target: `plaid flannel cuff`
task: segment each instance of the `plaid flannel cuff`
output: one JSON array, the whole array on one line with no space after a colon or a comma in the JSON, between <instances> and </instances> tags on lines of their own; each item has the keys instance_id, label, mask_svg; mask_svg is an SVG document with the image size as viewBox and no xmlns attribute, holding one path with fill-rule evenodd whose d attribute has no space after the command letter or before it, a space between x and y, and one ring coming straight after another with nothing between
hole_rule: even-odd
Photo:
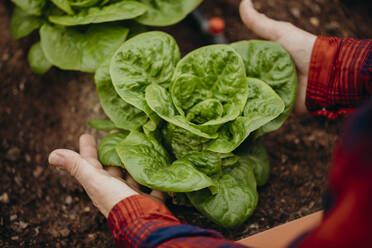
<instances>
[{"instance_id":1,"label":"plaid flannel cuff","mask_svg":"<svg viewBox=\"0 0 372 248\"><path fill-rule=\"evenodd\" d=\"M308 109L312 114L325 116L332 119L336 118L339 114L347 114L352 112L367 99L369 98L370 94L366 88L370 82L370 74L366 76L362 73L364 63L370 53L371 47L371 40L366 40L344 39L333 37L325 37L319 36L316 41L313 48L309 69L308 82L306 96L306 105Z\"/></svg>"},{"instance_id":2,"label":"plaid flannel cuff","mask_svg":"<svg viewBox=\"0 0 372 248\"><path fill-rule=\"evenodd\" d=\"M108 222L113 234L115 241L119 247L141 247L148 237L150 235L155 231L161 228L178 225L182 224L177 218L173 216L171 212L161 203L148 197L141 195L136 195L125 199L116 204L109 214L108 218Z\"/></svg>"}]
</instances>

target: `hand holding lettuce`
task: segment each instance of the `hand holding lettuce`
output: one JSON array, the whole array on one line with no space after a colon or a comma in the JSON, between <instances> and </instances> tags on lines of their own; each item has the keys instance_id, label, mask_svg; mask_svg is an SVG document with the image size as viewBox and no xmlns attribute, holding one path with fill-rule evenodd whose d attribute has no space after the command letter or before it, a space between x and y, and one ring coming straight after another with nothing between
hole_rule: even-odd
<instances>
[{"instance_id":1,"label":"hand holding lettuce","mask_svg":"<svg viewBox=\"0 0 372 248\"><path fill-rule=\"evenodd\" d=\"M98 93L102 106L114 125L112 129L120 130L104 138L99 148L100 161L105 165L124 167L137 182L148 187L170 193L178 198L188 201L207 217L218 224L227 228L233 228L242 223L253 213L258 201L257 185L265 184L269 175L269 161L267 151L258 137L281 126L292 108L296 89L296 71L289 55L275 43L260 41L244 41L237 50L235 45L213 45L200 48L180 59L178 46L172 37L162 32L149 32L136 36L122 44L112 57L111 62L105 62L98 69L95 76ZM261 49L259 53L241 52L250 50L252 45ZM244 141L245 151L238 153L236 150Z\"/></svg>"}]
</instances>

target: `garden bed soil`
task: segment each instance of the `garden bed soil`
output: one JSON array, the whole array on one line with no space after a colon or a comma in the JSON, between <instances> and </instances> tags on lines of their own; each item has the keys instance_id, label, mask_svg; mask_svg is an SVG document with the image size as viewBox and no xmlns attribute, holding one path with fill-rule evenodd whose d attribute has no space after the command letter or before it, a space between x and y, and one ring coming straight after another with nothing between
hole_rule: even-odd
<instances>
[{"instance_id":1,"label":"garden bed soil","mask_svg":"<svg viewBox=\"0 0 372 248\"><path fill-rule=\"evenodd\" d=\"M93 206L81 186L65 172L49 166L47 162L48 153L56 148L65 148L76 149L79 135L86 132L101 138L103 134L86 127L86 122L90 119L104 116L99 104L92 76L87 74L53 69L43 76L39 76L32 73L27 63L27 50L38 39L36 33L31 37L16 41L11 39L9 33L9 22L12 8L9 1L0 1L0 8L0 141L0 247L114 247L112 237L105 219ZM178 218L202 227L216 229L230 239L236 240L311 213L321 209L322 196L326 187L327 176L332 150L341 132L341 120L332 121L322 118L291 116L281 129L263 137L270 155L272 170L268 184L258 189L260 200L254 215L236 230L223 230L191 208L168 205ZM372 18L368 14L367 1L358 1L357 4L345 5L336 0L307 0L303 1L291 0L257 0L253 2L257 8L271 17L290 22L312 33L324 35L349 36L360 38L371 37L370 23ZM199 9L208 17L219 16L225 18L227 26L226 35L229 41L258 38L245 28L239 19L238 10L239 0L206 0ZM187 23L183 22L175 26L163 29L175 36L184 54L205 44L201 36L189 27Z\"/></svg>"}]
</instances>

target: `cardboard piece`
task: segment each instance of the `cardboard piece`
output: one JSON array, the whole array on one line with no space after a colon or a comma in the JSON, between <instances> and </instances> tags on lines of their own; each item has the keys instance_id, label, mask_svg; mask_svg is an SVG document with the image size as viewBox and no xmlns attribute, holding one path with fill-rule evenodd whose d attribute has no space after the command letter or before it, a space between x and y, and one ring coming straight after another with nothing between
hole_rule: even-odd
<instances>
[{"instance_id":1,"label":"cardboard piece","mask_svg":"<svg viewBox=\"0 0 372 248\"><path fill-rule=\"evenodd\" d=\"M244 239L238 241L238 243L254 248L274 248L286 247L297 237L305 232L310 230L318 226L321 222L323 214L323 211L319 211L314 213L270 229L260 233L256 234Z\"/></svg>"}]
</instances>

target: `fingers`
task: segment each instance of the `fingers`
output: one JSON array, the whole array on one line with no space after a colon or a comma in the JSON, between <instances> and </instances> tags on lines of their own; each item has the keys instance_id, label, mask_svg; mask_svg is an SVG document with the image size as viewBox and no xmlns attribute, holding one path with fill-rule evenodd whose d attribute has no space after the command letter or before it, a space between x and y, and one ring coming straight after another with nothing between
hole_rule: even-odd
<instances>
[{"instance_id":1,"label":"fingers","mask_svg":"<svg viewBox=\"0 0 372 248\"><path fill-rule=\"evenodd\" d=\"M78 180L80 184L85 185L95 178L98 173L96 168L87 161L79 154L73 151L65 149L58 149L54 151L49 155L49 163L56 166L64 169L70 173L74 177Z\"/></svg>"},{"instance_id":2,"label":"fingers","mask_svg":"<svg viewBox=\"0 0 372 248\"><path fill-rule=\"evenodd\" d=\"M165 202L167 198L167 194L163 192L155 190L154 190L150 193L150 197L151 196L155 198L164 203Z\"/></svg>"},{"instance_id":3,"label":"fingers","mask_svg":"<svg viewBox=\"0 0 372 248\"><path fill-rule=\"evenodd\" d=\"M105 169L110 175L114 177L121 178L123 177L123 174L120 168L113 166L107 166L109 167L105 167Z\"/></svg>"},{"instance_id":4,"label":"fingers","mask_svg":"<svg viewBox=\"0 0 372 248\"><path fill-rule=\"evenodd\" d=\"M279 35L280 29L278 29L278 25L281 26L285 25L285 23L279 22L271 19L260 13L256 11L252 4L251 0L243 0L240 5L240 12L241 18L244 24L255 33L259 36L265 39L275 41L279 39Z\"/></svg>"},{"instance_id":5,"label":"fingers","mask_svg":"<svg viewBox=\"0 0 372 248\"><path fill-rule=\"evenodd\" d=\"M127 175L125 179L125 181L131 188L135 190L139 193L143 194L140 189L140 184L134 180L134 179L128 172ZM150 194L149 195L153 198L163 203L165 202L167 198L167 194L163 192L155 190L152 190Z\"/></svg>"},{"instance_id":6,"label":"fingers","mask_svg":"<svg viewBox=\"0 0 372 248\"><path fill-rule=\"evenodd\" d=\"M125 177L125 181L133 188L137 190L140 190L140 186L128 172L126 179Z\"/></svg>"},{"instance_id":7,"label":"fingers","mask_svg":"<svg viewBox=\"0 0 372 248\"><path fill-rule=\"evenodd\" d=\"M84 134L80 136L79 143L80 153L82 157L86 158L90 157L91 158L97 159L97 148L96 143L94 139L91 135L85 134Z\"/></svg>"},{"instance_id":8,"label":"fingers","mask_svg":"<svg viewBox=\"0 0 372 248\"><path fill-rule=\"evenodd\" d=\"M97 148L95 140L92 135L84 134L82 136L81 134L79 141L79 145L80 155L89 162L95 167L98 168L102 168L102 166L98 160L97 155Z\"/></svg>"}]
</instances>

